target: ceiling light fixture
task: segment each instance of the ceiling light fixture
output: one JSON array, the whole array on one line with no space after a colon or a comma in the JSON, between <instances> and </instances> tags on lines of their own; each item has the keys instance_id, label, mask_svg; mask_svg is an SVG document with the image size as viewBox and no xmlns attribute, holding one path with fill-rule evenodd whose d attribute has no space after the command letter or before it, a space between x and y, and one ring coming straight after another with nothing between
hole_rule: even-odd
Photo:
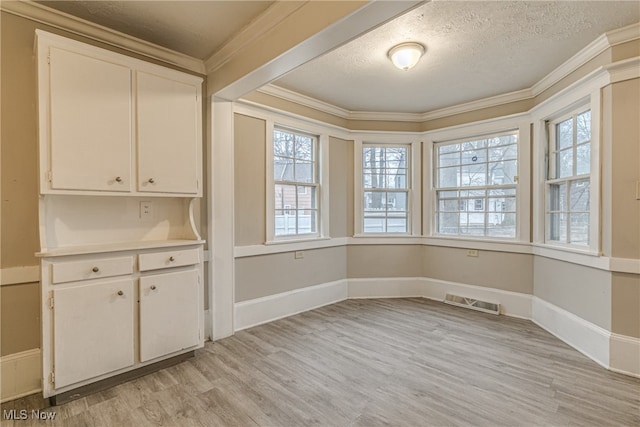
<instances>
[{"instance_id":1,"label":"ceiling light fixture","mask_svg":"<svg viewBox=\"0 0 640 427\"><path fill-rule=\"evenodd\" d=\"M415 42L407 42L395 46L388 51L388 56L392 63L398 68L406 71L414 67L425 52L425 48L422 44Z\"/></svg>"}]
</instances>

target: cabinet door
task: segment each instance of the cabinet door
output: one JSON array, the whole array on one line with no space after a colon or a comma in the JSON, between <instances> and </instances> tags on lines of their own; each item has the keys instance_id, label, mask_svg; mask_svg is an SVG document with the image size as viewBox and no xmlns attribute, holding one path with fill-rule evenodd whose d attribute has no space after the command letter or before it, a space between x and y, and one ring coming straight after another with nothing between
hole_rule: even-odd
<instances>
[{"instance_id":1,"label":"cabinet door","mask_svg":"<svg viewBox=\"0 0 640 427\"><path fill-rule=\"evenodd\" d=\"M54 361L55 387L59 388L130 366L134 364L134 306L135 300L133 279L123 279L53 290L54 306L53 311L54 333Z\"/></svg>"},{"instance_id":2,"label":"cabinet door","mask_svg":"<svg viewBox=\"0 0 640 427\"><path fill-rule=\"evenodd\" d=\"M198 274L197 269L177 272L153 275L140 278L140 358L143 362L187 348L195 346L199 343L199 313L203 308L199 306L198 289Z\"/></svg>"},{"instance_id":3,"label":"cabinet door","mask_svg":"<svg viewBox=\"0 0 640 427\"><path fill-rule=\"evenodd\" d=\"M137 77L138 185L138 191L151 192L194 194L198 192L198 158L200 127L197 97L197 88L193 85L138 71Z\"/></svg>"},{"instance_id":4,"label":"cabinet door","mask_svg":"<svg viewBox=\"0 0 640 427\"><path fill-rule=\"evenodd\" d=\"M50 174L51 189L70 190L121 191L131 191L131 70L126 67L56 48L50 49L50 129L51 133L50 154L51 168Z\"/></svg>"}]
</instances>

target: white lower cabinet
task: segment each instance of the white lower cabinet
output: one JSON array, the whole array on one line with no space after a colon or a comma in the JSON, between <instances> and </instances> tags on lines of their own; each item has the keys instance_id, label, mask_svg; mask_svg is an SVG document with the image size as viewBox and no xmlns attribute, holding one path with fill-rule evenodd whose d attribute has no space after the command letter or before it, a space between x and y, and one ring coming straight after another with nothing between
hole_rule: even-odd
<instances>
[{"instance_id":1,"label":"white lower cabinet","mask_svg":"<svg viewBox=\"0 0 640 427\"><path fill-rule=\"evenodd\" d=\"M184 271L152 275L141 277L139 282L140 302L140 360L144 362L158 357L194 346L198 344L198 274L196 270Z\"/></svg>"},{"instance_id":2,"label":"white lower cabinet","mask_svg":"<svg viewBox=\"0 0 640 427\"><path fill-rule=\"evenodd\" d=\"M107 253L67 255L42 259L43 341L43 391L45 397L57 395L121 373L202 347L204 321L202 273L202 245L190 245L185 247L148 249L133 251L119 251Z\"/></svg>"},{"instance_id":3,"label":"white lower cabinet","mask_svg":"<svg viewBox=\"0 0 640 427\"><path fill-rule=\"evenodd\" d=\"M134 283L131 278L123 279L58 289L53 291L53 317L55 341L54 350L55 381L56 387L61 387L133 365L134 361L134 306L135 302Z\"/></svg>"}]
</instances>

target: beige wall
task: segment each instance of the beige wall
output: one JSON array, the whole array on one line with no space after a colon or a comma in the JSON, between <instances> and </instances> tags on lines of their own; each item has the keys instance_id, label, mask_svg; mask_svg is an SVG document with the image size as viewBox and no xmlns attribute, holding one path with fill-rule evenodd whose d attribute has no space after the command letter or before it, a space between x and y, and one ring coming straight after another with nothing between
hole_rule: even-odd
<instances>
[{"instance_id":1,"label":"beige wall","mask_svg":"<svg viewBox=\"0 0 640 427\"><path fill-rule=\"evenodd\" d=\"M347 278L373 278L396 277L421 277L422 273L422 260L421 253L422 247L419 245L352 245L347 248Z\"/></svg>"},{"instance_id":2,"label":"beige wall","mask_svg":"<svg viewBox=\"0 0 640 427\"><path fill-rule=\"evenodd\" d=\"M425 277L442 280L529 294L533 294L533 256L528 254L522 254L479 250L478 257L468 257L465 249L431 246L424 246L422 253L423 273Z\"/></svg>"},{"instance_id":3,"label":"beige wall","mask_svg":"<svg viewBox=\"0 0 640 427\"><path fill-rule=\"evenodd\" d=\"M330 202L330 234L332 238L341 237L347 237L353 235L353 172L353 142L331 137L330 140L329 157L330 169L329 180Z\"/></svg>"},{"instance_id":4,"label":"beige wall","mask_svg":"<svg viewBox=\"0 0 640 427\"><path fill-rule=\"evenodd\" d=\"M234 168L235 240L235 246L255 245L264 243L266 238L265 225L266 187L265 189L266 147L265 137L266 125L264 120L237 114L234 114Z\"/></svg>"},{"instance_id":5,"label":"beige wall","mask_svg":"<svg viewBox=\"0 0 640 427\"><path fill-rule=\"evenodd\" d=\"M235 302L243 301L316 285L344 279L346 275L346 247L337 247L303 251L303 259L295 259L294 252L289 252L251 257L235 258Z\"/></svg>"},{"instance_id":6,"label":"beige wall","mask_svg":"<svg viewBox=\"0 0 640 427\"><path fill-rule=\"evenodd\" d=\"M640 275L635 274L613 273L612 278L612 286L611 295L612 300L611 317L611 331L614 333L640 338Z\"/></svg>"},{"instance_id":7,"label":"beige wall","mask_svg":"<svg viewBox=\"0 0 640 427\"><path fill-rule=\"evenodd\" d=\"M636 198L636 183L640 181L640 79L635 79L612 84L612 120L611 160L611 236L611 253L612 257L640 259L640 202Z\"/></svg>"},{"instance_id":8,"label":"beige wall","mask_svg":"<svg viewBox=\"0 0 640 427\"><path fill-rule=\"evenodd\" d=\"M611 273L606 271L538 256L534 258L533 278L534 295L539 298L578 316L607 330L611 330Z\"/></svg>"},{"instance_id":9,"label":"beige wall","mask_svg":"<svg viewBox=\"0 0 640 427\"><path fill-rule=\"evenodd\" d=\"M39 282L26 284L7 285L0 287L0 332L2 339L0 350L0 356L3 356L40 347L40 291Z\"/></svg>"}]
</instances>

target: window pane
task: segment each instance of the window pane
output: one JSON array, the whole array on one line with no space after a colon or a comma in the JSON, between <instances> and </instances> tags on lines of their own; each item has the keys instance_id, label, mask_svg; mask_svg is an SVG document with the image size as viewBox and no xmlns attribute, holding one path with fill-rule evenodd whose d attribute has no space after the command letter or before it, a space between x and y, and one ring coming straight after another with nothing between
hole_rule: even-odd
<instances>
[{"instance_id":1,"label":"window pane","mask_svg":"<svg viewBox=\"0 0 640 427\"><path fill-rule=\"evenodd\" d=\"M464 191L460 191L460 193L461 197L478 198L483 198L486 194L486 190L462 190Z\"/></svg>"},{"instance_id":2,"label":"window pane","mask_svg":"<svg viewBox=\"0 0 640 427\"><path fill-rule=\"evenodd\" d=\"M438 211L443 212L455 212L459 210L466 210L461 207L462 203L460 202L465 202L464 200L460 201L457 199L446 199L444 200L439 200L438 205Z\"/></svg>"},{"instance_id":3,"label":"window pane","mask_svg":"<svg viewBox=\"0 0 640 427\"><path fill-rule=\"evenodd\" d=\"M487 151L483 149L480 150L465 151L461 153L462 157L462 164L472 164L483 163L487 161Z\"/></svg>"},{"instance_id":4,"label":"window pane","mask_svg":"<svg viewBox=\"0 0 640 427\"><path fill-rule=\"evenodd\" d=\"M287 235L296 234L296 210L275 210L275 236Z\"/></svg>"},{"instance_id":5,"label":"window pane","mask_svg":"<svg viewBox=\"0 0 640 427\"><path fill-rule=\"evenodd\" d=\"M386 197L386 192L364 192L364 206L365 210L372 211L376 210L379 211L385 211Z\"/></svg>"},{"instance_id":6,"label":"window pane","mask_svg":"<svg viewBox=\"0 0 640 427\"><path fill-rule=\"evenodd\" d=\"M577 175L590 174L590 144L584 144L577 147L576 162L576 169L577 167L576 173Z\"/></svg>"},{"instance_id":7,"label":"window pane","mask_svg":"<svg viewBox=\"0 0 640 427\"><path fill-rule=\"evenodd\" d=\"M489 195L491 196L495 196L510 195L515 196L516 192L516 188L503 188L499 189L490 189L489 191Z\"/></svg>"},{"instance_id":8,"label":"window pane","mask_svg":"<svg viewBox=\"0 0 640 427\"><path fill-rule=\"evenodd\" d=\"M385 219L383 215L380 215L376 217L369 216L365 216L364 221L364 232L369 233L381 233L386 231L386 224Z\"/></svg>"},{"instance_id":9,"label":"window pane","mask_svg":"<svg viewBox=\"0 0 640 427\"><path fill-rule=\"evenodd\" d=\"M297 211L298 230L298 234L317 233L317 211L310 209L301 209Z\"/></svg>"},{"instance_id":10,"label":"window pane","mask_svg":"<svg viewBox=\"0 0 640 427\"><path fill-rule=\"evenodd\" d=\"M392 213L387 218L386 232L391 233L407 233L407 221L406 214Z\"/></svg>"},{"instance_id":11,"label":"window pane","mask_svg":"<svg viewBox=\"0 0 640 427\"><path fill-rule=\"evenodd\" d=\"M590 204L589 202L590 196L590 180L581 180L579 181L575 181L570 183L570 208L571 212L578 211L588 212Z\"/></svg>"},{"instance_id":12,"label":"window pane","mask_svg":"<svg viewBox=\"0 0 640 427\"><path fill-rule=\"evenodd\" d=\"M462 150L476 150L481 148L485 148L487 144L487 140L485 139L481 139L479 140L463 142L461 146Z\"/></svg>"},{"instance_id":13,"label":"window pane","mask_svg":"<svg viewBox=\"0 0 640 427\"><path fill-rule=\"evenodd\" d=\"M505 135L497 137L489 138L488 141L488 146L491 147L502 145L516 144L517 142L517 136L516 134L513 134L509 135Z\"/></svg>"},{"instance_id":14,"label":"window pane","mask_svg":"<svg viewBox=\"0 0 640 427\"><path fill-rule=\"evenodd\" d=\"M460 170L461 178L461 186L482 186L486 184L486 178L487 164L481 164L479 165L467 165L461 166Z\"/></svg>"},{"instance_id":15,"label":"window pane","mask_svg":"<svg viewBox=\"0 0 640 427\"><path fill-rule=\"evenodd\" d=\"M444 234L458 234L459 228L460 214L456 213L438 213L438 232Z\"/></svg>"},{"instance_id":16,"label":"window pane","mask_svg":"<svg viewBox=\"0 0 640 427\"><path fill-rule=\"evenodd\" d=\"M403 169L402 172L395 174L387 175L387 188L391 189L396 188L407 188L407 182L405 172Z\"/></svg>"},{"instance_id":17,"label":"window pane","mask_svg":"<svg viewBox=\"0 0 640 427\"><path fill-rule=\"evenodd\" d=\"M295 135L295 157L298 159L308 160L310 161L314 159L313 138L307 136L299 135Z\"/></svg>"},{"instance_id":18,"label":"window pane","mask_svg":"<svg viewBox=\"0 0 640 427\"><path fill-rule=\"evenodd\" d=\"M517 160L509 160L496 163L488 163L489 177L489 185L515 184L515 177L517 174Z\"/></svg>"},{"instance_id":19,"label":"window pane","mask_svg":"<svg viewBox=\"0 0 640 427\"><path fill-rule=\"evenodd\" d=\"M293 134L279 130L274 130L274 156L281 156L294 157L294 138Z\"/></svg>"},{"instance_id":20,"label":"window pane","mask_svg":"<svg viewBox=\"0 0 640 427\"><path fill-rule=\"evenodd\" d=\"M384 148L380 147L363 147L363 167L366 168L378 169L384 166Z\"/></svg>"},{"instance_id":21,"label":"window pane","mask_svg":"<svg viewBox=\"0 0 640 427\"><path fill-rule=\"evenodd\" d=\"M442 168L438 170L438 187L458 187L458 178L460 169L457 166L452 168Z\"/></svg>"},{"instance_id":22,"label":"window pane","mask_svg":"<svg viewBox=\"0 0 640 427\"><path fill-rule=\"evenodd\" d=\"M457 152L453 152L455 153L441 154L439 157L439 167L454 166L459 165L460 163L460 154Z\"/></svg>"},{"instance_id":23,"label":"window pane","mask_svg":"<svg viewBox=\"0 0 640 427\"><path fill-rule=\"evenodd\" d=\"M477 213L460 213L460 234L470 235L475 236L484 236L485 218L485 213Z\"/></svg>"},{"instance_id":24,"label":"window pane","mask_svg":"<svg viewBox=\"0 0 640 427\"><path fill-rule=\"evenodd\" d=\"M295 165L295 182L308 183L315 182L314 170L313 166L315 165L311 162L301 161L296 160Z\"/></svg>"},{"instance_id":25,"label":"window pane","mask_svg":"<svg viewBox=\"0 0 640 427\"><path fill-rule=\"evenodd\" d=\"M576 118L577 141L577 145L578 144L592 140L591 139L591 112L590 110L580 114Z\"/></svg>"},{"instance_id":26,"label":"window pane","mask_svg":"<svg viewBox=\"0 0 640 427\"><path fill-rule=\"evenodd\" d=\"M447 145L443 145L438 147L438 154L441 155L447 153L459 152L460 150L460 144L449 144Z\"/></svg>"},{"instance_id":27,"label":"window pane","mask_svg":"<svg viewBox=\"0 0 640 427\"><path fill-rule=\"evenodd\" d=\"M290 158L274 157L274 180L279 181L293 181L294 177L293 176L294 171L293 164L293 159Z\"/></svg>"},{"instance_id":28,"label":"window pane","mask_svg":"<svg viewBox=\"0 0 640 427\"><path fill-rule=\"evenodd\" d=\"M403 211L407 212L407 192L390 192L386 194L386 206L388 210Z\"/></svg>"},{"instance_id":29,"label":"window pane","mask_svg":"<svg viewBox=\"0 0 640 427\"><path fill-rule=\"evenodd\" d=\"M570 243L589 245L589 213L571 213L570 216Z\"/></svg>"},{"instance_id":30,"label":"window pane","mask_svg":"<svg viewBox=\"0 0 640 427\"><path fill-rule=\"evenodd\" d=\"M567 211L566 192L566 183L550 184L548 194L549 199L548 201L549 211L558 211L565 212Z\"/></svg>"},{"instance_id":31,"label":"window pane","mask_svg":"<svg viewBox=\"0 0 640 427\"><path fill-rule=\"evenodd\" d=\"M549 216L549 236L550 240L562 242L566 242L567 238L567 215L564 213L550 213Z\"/></svg>"},{"instance_id":32,"label":"window pane","mask_svg":"<svg viewBox=\"0 0 640 427\"><path fill-rule=\"evenodd\" d=\"M557 150L569 147L573 145L573 119L568 119L556 125Z\"/></svg>"},{"instance_id":33,"label":"window pane","mask_svg":"<svg viewBox=\"0 0 640 427\"><path fill-rule=\"evenodd\" d=\"M407 147L394 147L392 148L386 148L386 167L390 169L406 168L407 154Z\"/></svg>"},{"instance_id":34,"label":"window pane","mask_svg":"<svg viewBox=\"0 0 640 427\"><path fill-rule=\"evenodd\" d=\"M315 187L307 186L298 186L298 202L297 209L316 209L317 206L316 189Z\"/></svg>"},{"instance_id":35,"label":"window pane","mask_svg":"<svg viewBox=\"0 0 640 427\"><path fill-rule=\"evenodd\" d=\"M516 233L515 223L516 221L516 213L488 213L487 235L492 237L511 238L516 238Z\"/></svg>"},{"instance_id":36,"label":"window pane","mask_svg":"<svg viewBox=\"0 0 640 427\"><path fill-rule=\"evenodd\" d=\"M438 198L442 199L443 198L457 198L459 195L458 191L438 191L437 194Z\"/></svg>"},{"instance_id":37,"label":"window pane","mask_svg":"<svg viewBox=\"0 0 640 427\"><path fill-rule=\"evenodd\" d=\"M557 170L556 177L561 178L569 177L573 176L573 152L572 148L567 150L564 150L557 153Z\"/></svg>"},{"instance_id":38,"label":"window pane","mask_svg":"<svg viewBox=\"0 0 640 427\"><path fill-rule=\"evenodd\" d=\"M489 149L489 161L496 161L513 159L517 158L517 145L509 145L507 146L502 146Z\"/></svg>"},{"instance_id":39,"label":"window pane","mask_svg":"<svg viewBox=\"0 0 640 427\"><path fill-rule=\"evenodd\" d=\"M274 197L275 195L274 205L275 209L285 209L285 206L290 206L294 209L296 208L297 202L296 186L292 185L284 185L276 184L275 187Z\"/></svg>"}]
</instances>

